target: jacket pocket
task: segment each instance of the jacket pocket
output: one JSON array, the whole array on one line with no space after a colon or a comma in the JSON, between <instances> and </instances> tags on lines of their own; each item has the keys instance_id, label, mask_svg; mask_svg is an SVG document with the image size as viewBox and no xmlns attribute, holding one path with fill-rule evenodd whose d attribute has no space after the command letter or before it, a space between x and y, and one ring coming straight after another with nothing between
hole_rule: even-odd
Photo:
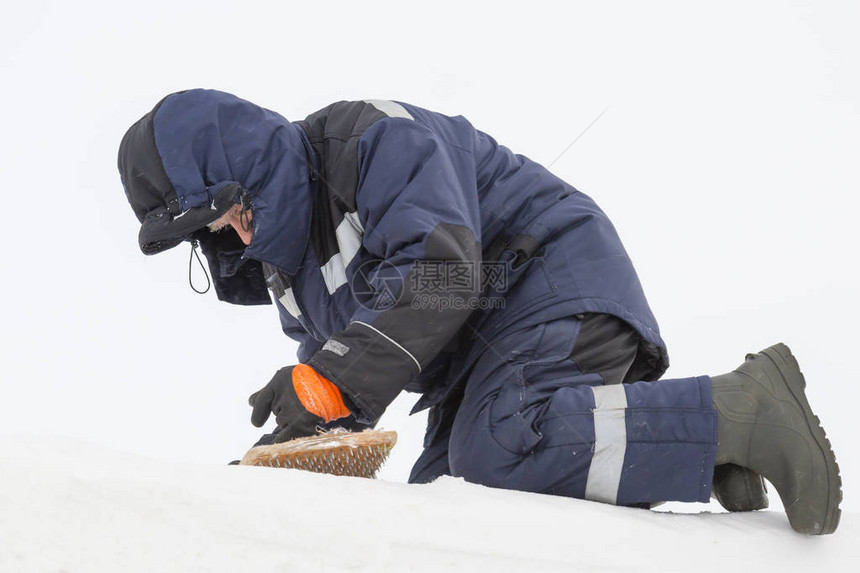
<instances>
[{"instance_id":1,"label":"jacket pocket","mask_svg":"<svg viewBox=\"0 0 860 573\"><path fill-rule=\"evenodd\" d=\"M506 450L517 455L524 455L533 450L542 439L542 435L535 426L537 420L530 414L531 407L524 407L521 401L517 407L513 405L518 402L516 395L517 389L513 388L504 388L493 398L489 406L490 433L495 441Z\"/></svg>"},{"instance_id":2,"label":"jacket pocket","mask_svg":"<svg viewBox=\"0 0 860 573\"><path fill-rule=\"evenodd\" d=\"M506 249L487 272L498 275L498 281L487 280L486 297L493 299L501 299L502 303L490 307L504 309L504 323L516 318L526 310L558 296L558 287L547 267L545 254L542 249L529 256L521 251Z\"/></svg>"}]
</instances>

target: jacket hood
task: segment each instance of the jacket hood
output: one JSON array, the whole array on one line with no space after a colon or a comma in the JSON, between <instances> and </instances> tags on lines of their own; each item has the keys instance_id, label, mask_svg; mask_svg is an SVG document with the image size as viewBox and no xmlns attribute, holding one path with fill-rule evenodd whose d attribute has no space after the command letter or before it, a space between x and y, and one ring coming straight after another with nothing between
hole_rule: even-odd
<instances>
[{"instance_id":1,"label":"jacket hood","mask_svg":"<svg viewBox=\"0 0 860 573\"><path fill-rule=\"evenodd\" d=\"M311 168L310 147L302 131L280 115L232 95L214 90L194 89L168 95L126 132L119 147L118 168L128 201L142 225L139 236L140 249L146 254L153 254L176 246L216 220L243 196L250 202L253 214L254 239L244 254L273 264L293 273L304 253L308 239L312 202L309 172ZM274 221L285 211L290 211L290 225L275 225Z\"/></svg>"}]
</instances>

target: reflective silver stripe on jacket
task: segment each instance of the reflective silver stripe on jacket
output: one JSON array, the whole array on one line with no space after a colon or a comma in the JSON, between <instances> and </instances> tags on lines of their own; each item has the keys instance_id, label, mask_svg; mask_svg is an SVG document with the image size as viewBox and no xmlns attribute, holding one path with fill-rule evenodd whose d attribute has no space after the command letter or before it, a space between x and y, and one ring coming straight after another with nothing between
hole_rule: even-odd
<instances>
[{"instance_id":1,"label":"reflective silver stripe on jacket","mask_svg":"<svg viewBox=\"0 0 860 573\"><path fill-rule=\"evenodd\" d=\"M349 212L344 214L343 219L335 230L335 234L339 251L332 256L329 260L322 265L321 270L329 294L333 294L338 288L347 283L346 268L357 254L361 246L363 229L356 212Z\"/></svg>"},{"instance_id":2,"label":"reflective silver stripe on jacket","mask_svg":"<svg viewBox=\"0 0 860 573\"><path fill-rule=\"evenodd\" d=\"M365 99L364 102L374 106L378 110L390 117L399 117L414 120L413 116L401 105L395 102L386 100Z\"/></svg>"}]
</instances>

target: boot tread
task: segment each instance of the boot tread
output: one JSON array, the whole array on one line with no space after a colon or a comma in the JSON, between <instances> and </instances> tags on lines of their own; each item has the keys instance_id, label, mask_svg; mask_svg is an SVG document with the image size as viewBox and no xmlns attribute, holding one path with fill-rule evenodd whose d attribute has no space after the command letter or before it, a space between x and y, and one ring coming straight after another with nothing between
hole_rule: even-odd
<instances>
[{"instance_id":1,"label":"boot tread","mask_svg":"<svg viewBox=\"0 0 860 573\"><path fill-rule=\"evenodd\" d=\"M800 405L812 436L819 447L826 463L828 490L828 509L822 524L816 523L814 531L803 531L804 533L821 534L828 534L834 532L840 522L841 512L839 506L843 497L840 471L830 441L827 437L818 417L812 411L805 394L806 382L804 375L800 370L798 362L786 344L779 343L758 353L771 360L778 370L796 402Z\"/></svg>"}]
</instances>

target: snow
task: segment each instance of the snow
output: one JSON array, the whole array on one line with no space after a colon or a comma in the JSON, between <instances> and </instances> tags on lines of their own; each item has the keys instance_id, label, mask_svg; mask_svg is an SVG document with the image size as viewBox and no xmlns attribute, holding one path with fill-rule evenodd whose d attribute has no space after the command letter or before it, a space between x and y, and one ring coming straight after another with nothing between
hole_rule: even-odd
<instances>
[{"instance_id":1,"label":"snow","mask_svg":"<svg viewBox=\"0 0 860 573\"><path fill-rule=\"evenodd\" d=\"M7 435L0 437L0 572L145 572L348 571L366 572L446 571L660 571L851 571L860 557L856 513L845 513L836 535L815 538L794 534L781 512L680 514L622 508L572 499L487 488L448 477L423 486L376 480L337 477L290 470L165 461L108 449L73 439Z\"/></svg>"}]
</instances>

